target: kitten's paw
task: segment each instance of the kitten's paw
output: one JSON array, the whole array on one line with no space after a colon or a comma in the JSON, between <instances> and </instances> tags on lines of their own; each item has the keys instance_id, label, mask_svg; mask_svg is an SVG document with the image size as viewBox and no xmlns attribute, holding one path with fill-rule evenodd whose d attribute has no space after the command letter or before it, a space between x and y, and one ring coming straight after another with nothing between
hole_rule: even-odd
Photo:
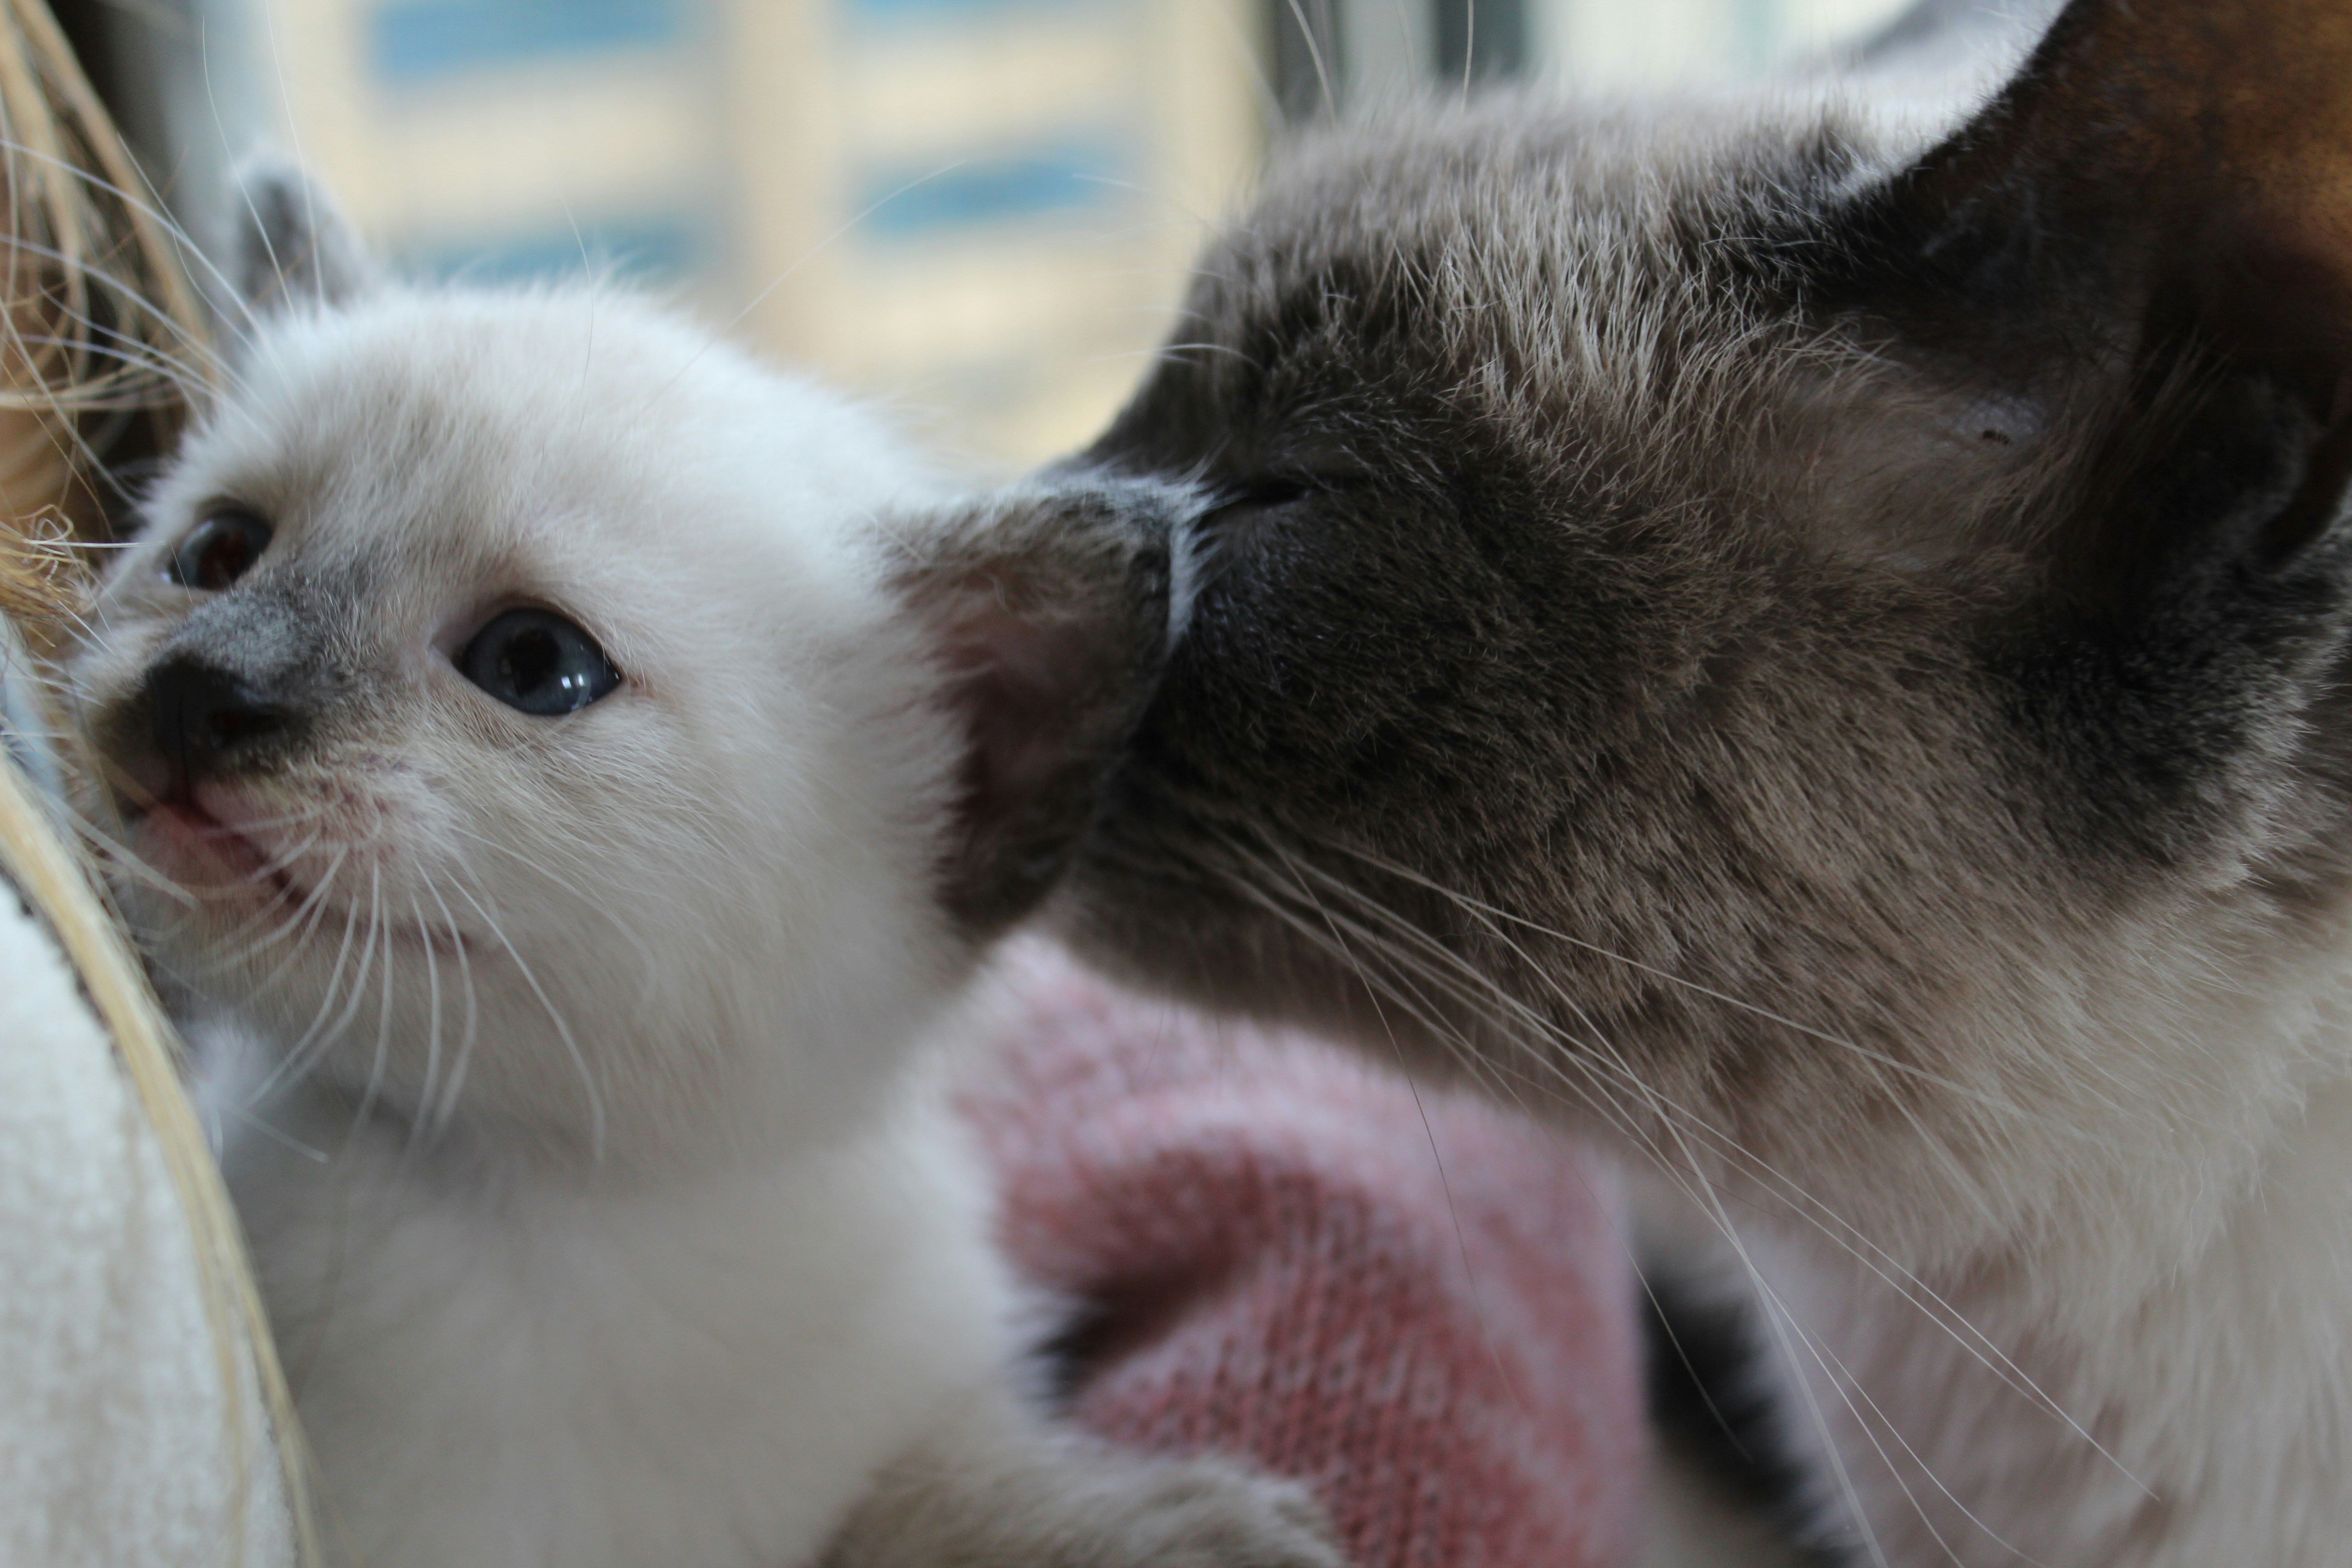
<instances>
[{"instance_id":1,"label":"kitten's paw","mask_svg":"<svg viewBox=\"0 0 2352 1568\"><path fill-rule=\"evenodd\" d=\"M1315 1500L1305 1488L1221 1458L1156 1459L1042 1425L1008 1405L945 1427L888 1470L853 1514L824 1559L822 1568L1349 1568Z\"/></svg>"},{"instance_id":2,"label":"kitten's paw","mask_svg":"<svg viewBox=\"0 0 2352 1568\"><path fill-rule=\"evenodd\" d=\"M1105 1553L1097 1568L1346 1568L1346 1560L1332 1541L1322 1509L1307 1489L1295 1482L1258 1473L1223 1459L1146 1462L1136 1468L1129 1494L1120 1500L1122 1515L1105 1532Z\"/></svg>"}]
</instances>

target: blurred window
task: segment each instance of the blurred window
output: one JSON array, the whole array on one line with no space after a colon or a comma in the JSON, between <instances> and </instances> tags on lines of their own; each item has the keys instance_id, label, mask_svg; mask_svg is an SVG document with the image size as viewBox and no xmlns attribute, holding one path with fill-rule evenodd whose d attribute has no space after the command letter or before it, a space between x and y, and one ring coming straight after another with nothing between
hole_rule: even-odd
<instances>
[{"instance_id":1,"label":"blurred window","mask_svg":"<svg viewBox=\"0 0 2352 1568\"><path fill-rule=\"evenodd\" d=\"M1403 95L1511 76L1602 83L1759 72L1878 24L1894 0L65 0L63 13L108 17L117 103L184 208L199 208L235 150L272 138L318 170L372 240L409 269L508 279L600 267L679 290L703 314L856 391L888 401L950 451L1008 467L1070 448L1101 425L1166 333L1189 262L1210 222L1234 206L1262 153L1270 117L1378 110Z\"/></svg>"},{"instance_id":2,"label":"blurred window","mask_svg":"<svg viewBox=\"0 0 2352 1568\"><path fill-rule=\"evenodd\" d=\"M1329 100L1362 106L1436 82L1446 85L1517 77L1601 88L1755 76L1861 37L1893 17L1909 0L1271 0L1280 101L1292 119L1322 113Z\"/></svg>"},{"instance_id":3,"label":"blurred window","mask_svg":"<svg viewBox=\"0 0 2352 1568\"><path fill-rule=\"evenodd\" d=\"M368 26L373 67L382 79L394 83L427 79L466 70L551 58L659 47L678 41L688 23L686 0L385 0L374 6Z\"/></svg>"}]
</instances>

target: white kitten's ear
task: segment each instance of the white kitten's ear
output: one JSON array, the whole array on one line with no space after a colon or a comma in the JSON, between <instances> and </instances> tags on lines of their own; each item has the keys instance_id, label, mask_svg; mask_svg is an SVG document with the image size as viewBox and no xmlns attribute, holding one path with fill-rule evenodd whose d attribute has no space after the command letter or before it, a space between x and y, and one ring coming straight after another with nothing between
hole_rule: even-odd
<instances>
[{"instance_id":1,"label":"white kitten's ear","mask_svg":"<svg viewBox=\"0 0 2352 1568\"><path fill-rule=\"evenodd\" d=\"M1086 480L1027 486L908 535L898 581L950 679L950 694L967 739L954 833L943 869L945 907L973 935L991 934L1028 912L1053 886L1094 816L1104 780L1155 688L1169 640L1173 544L1181 519L1195 508L1187 491L1141 482Z\"/></svg>"},{"instance_id":2,"label":"white kitten's ear","mask_svg":"<svg viewBox=\"0 0 2352 1568\"><path fill-rule=\"evenodd\" d=\"M276 153L249 157L236 172L231 197L233 237L226 268L246 305L259 314L293 306L341 304L371 289L378 280L377 269L352 228L331 197L299 167Z\"/></svg>"}]
</instances>

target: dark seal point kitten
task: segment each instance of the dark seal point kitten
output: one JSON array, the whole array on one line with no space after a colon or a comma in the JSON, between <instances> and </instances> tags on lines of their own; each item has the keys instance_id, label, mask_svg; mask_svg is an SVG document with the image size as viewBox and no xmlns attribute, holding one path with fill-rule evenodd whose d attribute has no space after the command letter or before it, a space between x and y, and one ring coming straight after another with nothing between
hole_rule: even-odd
<instances>
[{"instance_id":1,"label":"dark seal point kitten","mask_svg":"<svg viewBox=\"0 0 2352 1568\"><path fill-rule=\"evenodd\" d=\"M1202 266L1173 346L1078 470L1194 483L1203 564L1185 628L1086 850L1067 924L1106 963L1199 998L1328 1026L1622 1140L1745 1237L1801 1425L1822 1430L1832 1528L1889 1563L2341 1565L2352 1538L2352 10L2336 0L2075 0L1991 100L1932 123L1856 79L1748 99L1577 107L1509 99L1309 141Z\"/></svg>"}]
</instances>

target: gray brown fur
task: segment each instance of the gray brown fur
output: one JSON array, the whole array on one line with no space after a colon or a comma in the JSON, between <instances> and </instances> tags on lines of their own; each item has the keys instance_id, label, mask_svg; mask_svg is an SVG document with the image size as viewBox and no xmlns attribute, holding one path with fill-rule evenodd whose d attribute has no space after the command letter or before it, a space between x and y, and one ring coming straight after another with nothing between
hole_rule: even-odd
<instances>
[{"instance_id":1,"label":"gray brown fur","mask_svg":"<svg viewBox=\"0 0 2352 1568\"><path fill-rule=\"evenodd\" d=\"M2262 1168L2263 1141L2338 1064L2297 1053L2242 1068L2196 1024L2331 963L2343 940L2347 841L2345 297L2352 250L2322 219L2280 218L2339 193L2336 91L2352 38L2323 4L2079 4L2010 89L1957 132L1924 132L1822 96L1591 108L1505 99L1319 136L1291 151L1202 265L1173 346L1086 463L1202 485L1201 593L1062 910L1065 928L1108 964L1204 1000L1318 1024L1601 1131L1780 1217L1845 1227L1962 1299L2055 1247L2102 1248L2167 1149L2225 1188ZM2055 1548L2065 1561L2161 1561L2175 1501L2149 1499ZM1942 1500L1918 1487L1956 1541L2016 1500ZM2187 1184L2174 1209L2189 1258L2221 1232ZM2053 1479L2096 1463L2034 1454Z\"/></svg>"},{"instance_id":2,"label":"gray brown fur","mask_svg":"<svg viewBox=\"0 0 2352 1568\"><path fill-rule=\"evenodd\" d=\"M1312 934L1331 885L1292 876L1292 860L1368 895L1573 1037L1605 1037L1667 1099L1712 1110L1748 1146L1877 1164L1873 1129L1907 1142L1924 1073L1962 1075L2006 1102L2051 1069L1940 1050L1953 1006L2010 974L2032 988L2050 951L2231 884L2235 917L2291 919L2312 878L2333 880L2342 763L2308 728L2342 632L2335 542L2263 574L2197 548L2233 521L2240 495L2158 526L2190 555L2150 598L2101 625L2049 593L2050 552L2129 402L2129 380L2102 362L2032 429L2018 392L1902 365L1881 321L1804 307L1811 279L1790 274L1793 236L1844 261L1834 230L1889 158L1830 115L1789 128L1678 109L1679 159L1660 167L1657 127L1492 105L1382 142L1352 138L1295 161L1205 269L1179 350L1092 456L1116 467L1188 474L1238 500L1207 521L1208 583L1089 862L1085 907L1119 953L1218 997L1402 1033L1431 1066L1449 1054L1391 1006L1380 1024L1354 967ZM1894 1066L1840 1051L1634 967L1626 959L1866 1046ZM1484 920L1351 854L1363 851L1573 939ZM1471 1070L1512 1073L1538 1099L1564 1091L1517 1057L1514 1020ZM2252 465L2258 500L2295 457L2264 446ZM1258 909L1259 896L1288 905L1307 931ZM1446 1008L1446 1035L1480 1022Z\"/></svg>"}]
</instances>

